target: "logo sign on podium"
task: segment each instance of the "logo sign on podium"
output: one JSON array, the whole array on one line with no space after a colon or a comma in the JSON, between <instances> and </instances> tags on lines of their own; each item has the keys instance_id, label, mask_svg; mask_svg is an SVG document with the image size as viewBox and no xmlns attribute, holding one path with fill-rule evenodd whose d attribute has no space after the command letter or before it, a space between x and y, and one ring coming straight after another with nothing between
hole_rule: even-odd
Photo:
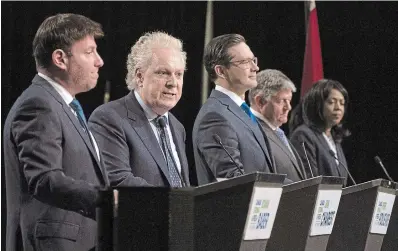
<instances>
[{"instance_id":1,"label":"logo sign on podium","mask_svg":"<svg viewBox=\"0 0 398 251\"><path fill-rule=\"evenodd\" d=\"M336 217L339 204L342 192L342 190L319 190L318 193L312 221L310 233L310 236L325 235L331 234Z\"/></svg>"},{"instance_id":2,"label":"logo sign on podium","mask_svg":"<svg viewBox=\"0 0 398 251\"><path fill-rule=\"evenodd\" d=\"M378 193L374 209L372 220L370 231L370 233L381 234L386 234L391 216L392 210L394 203L395 199L395 195L382 192L378 192Z\"/></svg>"},{"instance_id":3,"label":"logo sign on podium","mask_svg":"<svg viewBox=\"0 0 398 251\"><path fill-rule=\"evenodd\" d=\"M248 240L269 239L277 211L282 192L282 188L260 187L254 187L254 188L249 208L248 217L247 215L243 239Z\"/></svg>"}]
</instances>

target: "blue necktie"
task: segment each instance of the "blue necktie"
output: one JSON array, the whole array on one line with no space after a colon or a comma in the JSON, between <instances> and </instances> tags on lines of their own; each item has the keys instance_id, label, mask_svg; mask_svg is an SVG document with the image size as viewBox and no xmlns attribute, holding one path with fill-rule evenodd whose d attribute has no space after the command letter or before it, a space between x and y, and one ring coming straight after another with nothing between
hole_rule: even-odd
<instances>
[{"instance_id":1,"label":"blue necktie","mask_svg":"<svg viewBox=\"0 0 398 251\"><path fill-rule=\"evenodd\" d=\"M182 187L182 182L179 174L178 173L177 166L172 154L172 152L170 140L167 131L166 132L167 117L163 116L158 116L154 121L156 127L160 138L160 144L166 159L167 164L171 181L171 186L174 187Z\"/></svg>"},{"instance_id":2,"label":"blue necktie","mask_svg":"<svg viewBox=\"0 0 398 251\"><path fill-rule=\"evenodd\" d=\"M278 128L275 130L276 134L286 146L289 150L294 159L296 159L291 148L286 136L283 130L279 128Z\"/></svg>"},{"instance_id":3,"label":"blue necktie","mask_svg":"<svg viewBox=\"0 0 398 251\"><path fill-rule=\"evenodd\" d=\"M85 132L88 132L87 123L83 110L81 105L77 99L73 99L71 103L70 102L70 107L76 112L77 116L78 119Z\"/></svg>"},{"instance_id":4,"label":"blue necktie","mask_svg":"<svg viewBox=\"0 0 398 251\"><path fill-rule=\"evenodd\" d=\"M257 122L256 118L251 111L249 106L248 106L246 102L243 102L241 106L240 106L243 110L250 118L254 123L258 123Z\"/></svg>"}]
</instances>

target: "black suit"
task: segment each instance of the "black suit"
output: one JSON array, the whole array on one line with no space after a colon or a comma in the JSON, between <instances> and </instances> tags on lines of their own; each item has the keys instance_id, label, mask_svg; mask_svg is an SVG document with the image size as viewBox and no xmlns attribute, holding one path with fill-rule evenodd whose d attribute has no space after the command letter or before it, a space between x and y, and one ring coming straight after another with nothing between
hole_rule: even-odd
<instances>
[{"instance_id":1,"label":"black suit","mask_svg":"<svg viewBox=\"0 0 398 251\"><path fill-rule=\"evenodd\" d=\"M320 131L311 128L304 124L296 128L291 135L290 140L297 150L301 158L306 170L308 177L311 177L309 166L305 156L304 150L301 142L305 142L305 145L308 157L311 167L314 176L322 175L327 176L336 176L343 177L347 178L348 174L347 173L342 165L348 166L345 158L341 144L336 142L337 156L339 161L339 165L337 165L336 161L333 157L330 152L330 148L324 137Z\"/></svg>"},{"instance_id":2,"label":"black suit","mask_svg":"<svg viewBox=\"0 0 398 251\"><path fill-rule=\"evenodd\" d=\"M102 105L95 110L89 119L89 127L95 136L103 154L104 161L109 177L112 186L170 186L171 182L167 164L158 141L141 106L138 102L132 90L129 94L117 100ZM186 184L189 185L189 181L188 164L185 151L185 143L186 137L185 130L182 124L169 112L169 123L180 162L182 171L181 175Z\"/></svg>"},{"instance_id":3,"label":"black suit","mask_svg":"<svg viewBox=\"0 0 398 251\"><path fill-rule=\"evenodd\" d=\"M258 118L259 123L268 139L275 164L276 168L278 174L287 174L286 178L294 182L299 181L305 179L304 173L304 168L301 159L296 150L289 140L288 141L292 150L291 153L289 149L282 141L277 135L273 129L269 127L267 123ZM293 158L292 152L295 156Z\"/></svg>"},{"instance_id":4,"label":"black suit","mask_svg":"<svg viewBox=\"0 0 398 251\"><path fill-rule=\"evenodd\" d=\"M7 232L6 236L7 250L21 250L21 244L24 250L61 250L85 251L94 247L96 240L95 206L98 195L96 187L108 185L107 176L102 168L95 151L87 135L68 105L48 82L39 76L35 76L31 84L16 101L9 113L4 126L4 154L7 196Z\"/></svg>"}]
</instances>

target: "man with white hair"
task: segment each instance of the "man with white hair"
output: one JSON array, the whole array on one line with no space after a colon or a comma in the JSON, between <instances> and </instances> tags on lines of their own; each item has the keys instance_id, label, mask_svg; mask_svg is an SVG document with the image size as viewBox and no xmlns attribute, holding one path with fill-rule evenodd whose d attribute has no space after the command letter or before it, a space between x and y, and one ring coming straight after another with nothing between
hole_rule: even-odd
<instances>
[{"instance_id":1,"label":"man with white hair","mask_svg":"<svg viewBox=\"0 0 398 251\"><path fill-rule=\"evenodd\" d=\"M292 93L296 91L296 87L288 77L280 71L271 69L267 69L257 73L256 77L258 85L249 91L249 98L252 113L256 116L267 138L268 138L275 163L276 172L280 174L286 174L288 180L294 181L298 181L306 178L302 163L300 157L294 147L287 138L284 132L280 127L288 121L288 116L291 106Z\"/></svg>"},{"instance_id":2,"label":"man with white hair","mask_svg":"<svg viewBox=\"0 0 398 251\"><path fill-rule=\"evenodd\" d=\"M112 186L163 186L178 187L189 186L188 164L185 151L186 134L183 125L169 112L181 98L184 74L186 63L186 54L183 50L181 41L163 32L151 32L145 34L132 46L131 51L127 58L127 70L126 83L130 92L122 98L102 105L93 112L89 120L89 127L95 136L102 151L106 169Z\"/></svg>"}]
</instances>

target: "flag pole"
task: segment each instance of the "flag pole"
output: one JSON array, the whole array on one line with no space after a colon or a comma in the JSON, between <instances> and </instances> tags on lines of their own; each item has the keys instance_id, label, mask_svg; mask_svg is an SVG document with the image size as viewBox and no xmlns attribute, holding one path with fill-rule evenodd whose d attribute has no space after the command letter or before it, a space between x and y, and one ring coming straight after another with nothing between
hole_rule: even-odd
<instances>
[{"instance_id":1,"label":"flag pole","mask_svg":"<svg viewBox=\"0 0 398 251\"><path fill-rule=\"evenodd\" d=\"M304 3L304 12L305 24L304 22L305 28L304 26L305 30L305 38L307 34L308 23L309 11L309 0L305 0Z\"/></svg>"},{"instance_id":2,"label":"flag pole","mask_svg":"<svg viewBox=\"0 0 398 251\"><path fill-rule=\"evenodd\" d=\"M209 43L213 36L213 5L212 0L208 0L207 3L205 30L204 47L205 48L208 43ZM209 90L209 80L208 75L204 66L204 63L202 63L202 81L201 100L201 104L203 105L207 99Z\"/></svg>"}]
</instances>

